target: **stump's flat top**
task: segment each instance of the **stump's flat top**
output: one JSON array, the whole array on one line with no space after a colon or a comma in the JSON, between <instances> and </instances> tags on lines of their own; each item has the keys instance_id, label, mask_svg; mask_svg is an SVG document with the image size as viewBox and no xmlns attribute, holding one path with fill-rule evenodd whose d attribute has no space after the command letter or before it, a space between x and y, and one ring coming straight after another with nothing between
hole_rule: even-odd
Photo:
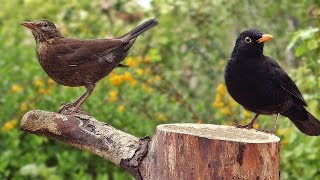
<instances>
[{"instance_id":1,"label":"stump's flat top","mask_svg":"<svg viewBox=\"0 0 320 180\"><path fill-rule=\"evenodd\" d=\"M218 125L208 124L202 124L182 123L178 123L174 124L167 124L159 125L157 128L158 131L177 133L184 134L192 135L206 138L211 139L223 140L228 141L232 141L248 143L265 143L276 142L280 141L280 138L272 134L262 132L252 129L250 130L238 128L231 126Z\"/></svg>"}]
</instances>

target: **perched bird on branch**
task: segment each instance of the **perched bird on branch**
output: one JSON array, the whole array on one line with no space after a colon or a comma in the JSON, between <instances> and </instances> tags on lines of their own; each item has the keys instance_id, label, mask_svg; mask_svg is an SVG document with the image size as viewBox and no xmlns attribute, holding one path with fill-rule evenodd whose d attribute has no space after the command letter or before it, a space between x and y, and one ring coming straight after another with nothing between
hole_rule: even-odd
<instances>
[{"instance_id":1,"label":"perched bird on branch","mask_svg":"<svg viewBox=\"0 0 320 180\"><path fill-rule=\"evenodd\" d=\"M36 41L36 50L38 59L42 67L49 77L59 84L74 87L83 86L88 90L73 103L66 104L58 111L64 114L69 114L78 112L81 106L84 102L92 93L97 82L109 74L115 67L127 67L119 63L124 60L135 41L138 36L159 23L156 19L150 19L126 34L120 37L113 39L103 39L83 40L68 38L63 36L52 22L48 20L38 20L31 22L23 22L22 25L30 29Z\"/></svg>"},{"instance_id":2,"label":"perched bird on branch","mask_svg":"<svg viewBox=\"0 0 320 180\"><path fill-rule=\"evenodd\" d=\"M277 62L269 57L263 55L263 51L264 43L272 39L274 36L267 34L263 34L257 30L251 29L242 32L237 39L231 57L226 66L225 73L225 81L228 92L233 98L236 101L246 109L255 113L255 115L249 124L239 127L252 128L254 121L258 118L259 114L265 114L267 115L276 114L276 120L272 132L276 131L276 126L278 121L279 115L282 115L289 118L301 132L311 136L316 136L320 135L320 122L310 113L305 108L307 104L296 85L283 69L279 66Z\"/></svg>"}]
</instances>

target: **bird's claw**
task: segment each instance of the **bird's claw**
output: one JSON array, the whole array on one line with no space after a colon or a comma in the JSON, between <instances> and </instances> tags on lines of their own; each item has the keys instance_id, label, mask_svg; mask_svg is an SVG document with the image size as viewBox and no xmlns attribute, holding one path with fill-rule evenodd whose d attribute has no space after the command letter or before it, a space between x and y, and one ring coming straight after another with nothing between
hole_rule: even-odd
<instances>
[{"instance_id":1,"label":"bird's claw","mask_svg":"<svg viewBox=\"0 0 320 180\"><path fill-rule=\"evenodd\" d=\"M90 114L84 111L80 108L77 110L74 109L76 108L73 103L62 103L60 109L59 107L58 113L65 115L80 114L81 114L89 115Z\"/></svg>"},{"instance_id":2,"label":"bird's claw","mask_svg":"<svg viewBox=\"0 0 320 180\"><path fill-rule=\"evenodd\" d=\"M275 133L275 129L268 129L270 130L262 129L257 129L257 131L258 131L270 134L274 134Z\"/></svg>"},{"instance_id":3,"label":"bird's claw","mask_svg":"<svg viewBox=\"0 0 320 180\"><path fill-rule=\"evenodd\" d=\"M250 124L243 125L239 124L235 124L235 127L240 128L251 129L254 127Z\"/></svg>"},{"instance_id":4,"label":"bird's claw","mask_svg":"<svg viewBox=\"0 0 320 180\"><path fill-rule=\"evenodd\" d=\"M253 129L253 126L250 124L243 125L237 124L233 125L238 128L251 129ZM267 130L263 129L254 129L257 131L266 133L270 134L274 134L276 130L274 129Z\"/></svg>"},{"instance_id":5,"label":"bird's claw","mask_svg":"<svg viewBox=\"0 0 320 180\"><path fill-rule=\"evenodd\" d=\"M62 103L62 104L59 109L58 112L59 113L66 115L68 115L72 114L75 107L74 106L72 103Z\"/></svg>"}]
</instances>

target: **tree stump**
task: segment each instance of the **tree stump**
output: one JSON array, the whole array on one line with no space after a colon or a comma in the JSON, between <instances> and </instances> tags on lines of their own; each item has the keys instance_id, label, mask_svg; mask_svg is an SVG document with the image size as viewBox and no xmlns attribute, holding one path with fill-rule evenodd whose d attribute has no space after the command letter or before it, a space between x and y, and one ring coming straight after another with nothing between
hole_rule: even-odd
<instances>
[{"instance_id":1,"label":"tree stump","mask_svg":"<svg viewBox=\"0 0 320 180\"><path fill-rule=\"evenodd\" d=\"M182 180L189 180L230 179L279 179L280 173L279 168L280 140L277 136L253 130L240 129L234 127L203 124L168 124L158 126L156 134L152 140L148 153L141 166L142 177L146 179L159 180L169 179Z\"/></svg>"},{"instance_id":2,"label":"tree stump","mask_svg":"<svg viewBox=\"0 0 320 180\"><path fill-rule=\"evenodd\" d=\"M179 180L242 179L279 179L279 156L280 140L277 136L253 130L241 129L229 126L224 126L205 124L167 124L158 126L154 137L150 140L147 138L139 138L116 129L109 125L99 121L90 116L82 114L68 115L64 115L56 113L37 110L34 110L27 113L23 118L20 126L22 130L35 134L50 137L64 142L78 148L87 150L98 155L107 160L112 162L133 175L136 179L155 180Z\"/></svg>"}]
</instances>

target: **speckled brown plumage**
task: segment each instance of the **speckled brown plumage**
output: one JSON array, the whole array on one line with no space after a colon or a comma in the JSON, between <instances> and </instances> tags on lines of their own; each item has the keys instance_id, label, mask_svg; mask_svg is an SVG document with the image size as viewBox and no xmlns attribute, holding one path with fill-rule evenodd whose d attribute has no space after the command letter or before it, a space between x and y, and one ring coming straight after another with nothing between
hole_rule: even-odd
<instances>
[{"instance_id":1,"label":"speckled brown plumage","mask_svg":"<svg viewBox=\"0 0 320 180\"><path fill-rule=\"evenodd\" d=\"M125 66L119 63L124 60L128 53L128 51L134 43L138 36L147 30L158 24L158 20L152 19L145 22L136 28L119 38L111 39L83 40L67 38L62 35L53 23L48 20L39 20L31 22L24 22L22 25L32 30L32 33L36 41L36 48L37 56L41 66L48 75L51 78L60 85L75 87L82 86L86 87L87 92L84 94L76 101L63 107L60 111L65 114L69 114L78 111L83 102L90 96L97 82L106 76L115 68Z\"/></svg>"}]
</instances>

